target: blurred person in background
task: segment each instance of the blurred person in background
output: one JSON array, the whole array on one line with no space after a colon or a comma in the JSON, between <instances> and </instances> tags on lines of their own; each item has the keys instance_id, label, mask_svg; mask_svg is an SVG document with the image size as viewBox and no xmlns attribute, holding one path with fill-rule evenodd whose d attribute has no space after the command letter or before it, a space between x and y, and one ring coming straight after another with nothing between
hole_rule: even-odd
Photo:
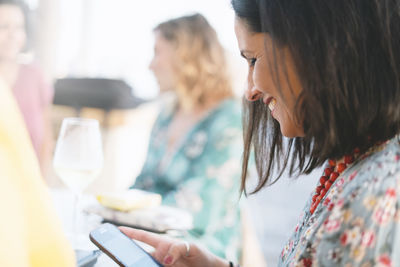
<instances>
[{"instance_id":1,"label":"blurred person in background","mask_svg":"<svg viewBox=\"0 0 400 267\"><path fill-rule=\"evenodd\" d=\"M22 64L20 54L25 49L27 41L27 34L26 30L27 22L27 13L28 9L22 1L14 0L0 0L0 76L11 89L22 114L36 154L44 174L48 163L51 155L51 136L50 119L48 115L53 96L53 89L45 80L39 68L31 64Z\"/></svg>"},{"instance_id":2,"label":"blurred person in background","mask_svg":"<svg viewBox=\"0 0 400 267\"><path fill-rule=\"evenodd\" d=\"M2 218L0 222L0 267L69 267L76 266L73 250L62 231L61 223L52 204L52 199L41 177L40 170L31 142L16 102L12 95L11 91L0 76L0 209L2 213Z\"/></svg>"},{"instance_id":3,"label":"blurred person in background","mask_svg":"<svg viewBox=\"0 0 400 267\"><path fill-rule=\"evenodd\" d=\"M162 194L163 204L175 206L190 211L194 218L194 227L189 233L190 237L199 241L218 255L237 258L240 247L239 189L240 165L242 150L241 112L240 103L234 99L230 78L227 72L224 50L219 41L216 32L202 15L196 14L169 20L160 24L154 29L155 39L154 57L150 65L162 92L172 92L175 97L164 105L153 127L147 156L144 166L133 187Z\"/></svg>"}]
</instances>

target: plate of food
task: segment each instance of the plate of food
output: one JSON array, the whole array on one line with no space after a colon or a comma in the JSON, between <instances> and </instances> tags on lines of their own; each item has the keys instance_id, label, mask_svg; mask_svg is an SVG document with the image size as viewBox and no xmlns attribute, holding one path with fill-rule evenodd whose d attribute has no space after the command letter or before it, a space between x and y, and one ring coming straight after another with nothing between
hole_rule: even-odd
<instances>
[{"instance_id":1,"label":"plate of food","mask_svg":"<svg viewBox=\"0 0 400 267\"><path fill-rule=\"evenodd\" d=\"M170 206L161 205L162 200L160 195L136 189L133 189L122 192L117 192L100 194L96 196L98 203L93 204L84 208L88 212L101 216L105 222L110 222L117 225L123 225L147 230L160 233L164 233L171 230L183 231L190 230L193 226L193 219L191 214L187 211Z\"/></svg>"}]
</instances>

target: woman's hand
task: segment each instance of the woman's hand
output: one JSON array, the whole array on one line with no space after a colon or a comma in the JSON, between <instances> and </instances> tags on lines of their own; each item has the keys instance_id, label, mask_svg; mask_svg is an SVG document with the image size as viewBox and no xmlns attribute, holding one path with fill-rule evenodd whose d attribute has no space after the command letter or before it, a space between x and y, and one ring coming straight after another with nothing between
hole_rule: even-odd
<instances>
[{"instance_id":1,"label":"woman's hand","mask_svg":"<svg viewBox=\"0 0 400 267\"><path fill-rule=\"evenodd\" d=\"M183 267L203 267L207 266L214 267L225 267L230 266L228 262L214 255L208 251L192 243L187 247L188 244L183 241L177 240L140 230L124 227L119 227L120 230L126 235L131 238L145 243L155 248L155 251L151 254L157 261L166 266Z\"/></svg>"}]
</instances>

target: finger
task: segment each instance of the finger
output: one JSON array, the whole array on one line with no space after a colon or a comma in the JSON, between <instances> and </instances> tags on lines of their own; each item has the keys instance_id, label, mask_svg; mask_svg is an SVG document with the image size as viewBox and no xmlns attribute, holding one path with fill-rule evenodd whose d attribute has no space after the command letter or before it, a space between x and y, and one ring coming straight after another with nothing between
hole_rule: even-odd
<instances>
[{"instance_id":1,"label":"finger","mask_svg":"<svg viewBox=\"0 0 400 267\"><path fill-rule=\"evenodd\" d=\"M119 227L120 230L126 235L131 238L145 243L151 246L156 247L158 243L162 241L162 237L156 234L147 232L147 231L140 230L127 227Z\"/></svg>"},{"instance_id":2,"label":"finger","mask_svg":"<svg viewBox=\"0 0 400 267\"><path fill-rule=\"evenodd\" d=\"M163 260L163 264L168 265L172 265L177 261L183 257L187 256L188 248L185 242L182 242L178 243L172 244L167 254Z\"/></svg>"}]
</instances>

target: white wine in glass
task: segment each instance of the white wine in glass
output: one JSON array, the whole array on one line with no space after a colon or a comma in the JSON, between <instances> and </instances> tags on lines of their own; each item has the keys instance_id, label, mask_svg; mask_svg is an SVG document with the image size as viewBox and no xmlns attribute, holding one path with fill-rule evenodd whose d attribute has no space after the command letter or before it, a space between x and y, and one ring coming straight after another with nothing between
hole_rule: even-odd
<instances>
[{"instance_id":1,"label":"white wine in glass","mask_svg":"<svg viewBox=\"0 0 400 267\"><path fill-rule=\"evenodd\" d=\"M56 173L64 183L74 194L75 198L73 220L73 235L78 235L77 231L78 209L78 201L81 194L94 180L101 172L103 165L103 154L101 136L98 120L78 118L67 118L63 120L56 146L53 162L53 166Z\"/></svg>"}]
</instances>

